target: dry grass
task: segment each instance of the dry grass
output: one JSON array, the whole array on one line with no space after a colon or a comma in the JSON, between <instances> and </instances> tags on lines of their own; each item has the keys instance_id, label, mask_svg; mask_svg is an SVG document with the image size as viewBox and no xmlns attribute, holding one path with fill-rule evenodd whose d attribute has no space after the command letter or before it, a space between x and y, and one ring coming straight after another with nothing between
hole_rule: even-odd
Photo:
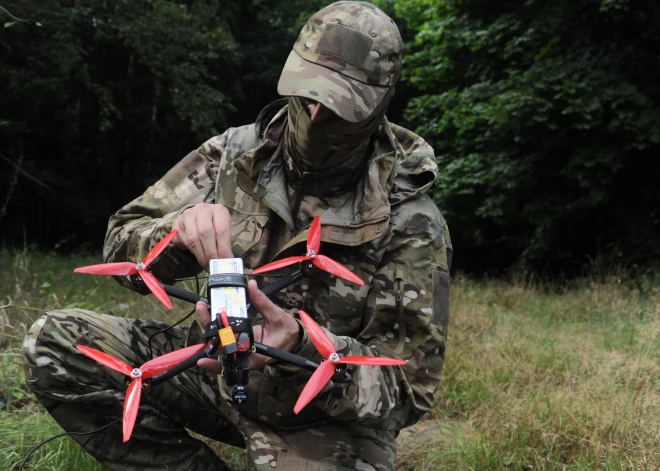
<instances>
[{"instance_id":1,"label":"dry grass","mask_svg":"<svg viewBox=\"0 0 660 471\"><path fill-rule=\"evenodd\" d=\"M660 287L632 287L616 279L599 282L584 281L560 292L525 285L455 279L451 290L452 315L445 370L433 412L421 423L404 431L399 438L398 470L649 470L660 469L660 399L658 366L660 326ZM189 307L180 302L172 315L148 297L140 297L124 290L107 278L72 276L73 267L98 261L91 257L58 257L36 253L0 251L0 458L0 469L12 469L38 441L58 432L58 427L46 416L24 387L20 359L20 345L26 329L46 308L81 307L123 315L133 313L173 321ZM47 445L33 457L34 469L95 469L92 460L68 438ZM230 447L213 445L238 470L244 453Z\"/></svg>"},{"instance_id":2,"label":"dry grass","mask_svg":"<svg viewBox=\"0 0 660 471\"><path fill-rule=\"evenodd\" d=\"M452 318L447 362L432 419L421 424L400 439L399 469L542 469L547 470L660 469L660 419L656 413L660 404L657 337L660 333L660 289L643 295L627 286L612 282L594 283L556 295L544 290L495 282L481 283L459 280L452 290Z\"/></svg>"}]
</instances>

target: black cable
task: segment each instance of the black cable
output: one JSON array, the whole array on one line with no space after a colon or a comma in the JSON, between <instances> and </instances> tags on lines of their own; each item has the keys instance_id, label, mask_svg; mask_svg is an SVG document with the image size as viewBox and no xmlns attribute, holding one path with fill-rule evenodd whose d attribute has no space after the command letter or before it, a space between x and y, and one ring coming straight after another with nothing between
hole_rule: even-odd
<instances>
[{"instance_id":1,"label":"black cable","mask_svg":"<svg viewBox=\"0 0 660 471\"><path fill-rule=\"evenodd\" d=\"M163 333L172 328L180 324L192 316L195 312L195 308L194 306L190 313L175 323L156 332L151 335L148 340L148 346L151 359L153 359L152 342L153 337L161 333ZM199 293L200 289L199 284L199 280L196 275L195 279L196 285L196 292Z\"/></svg>"},{"instance_id":2,"label":"black cable","mask_svg":"<svg viewBox=\"0 0 660 471\"><path fill-rule=\"evenodd\" d=\"M153 337L161 333L163 333L176 326L180 324L189 318L195 313L196 309L195 310L194 306L190 313L185 316L175 323L164 328L154 333L149 337L148 342L148 346L150 354L151 359L153 359L152 342Z\"/></svg>"},{"instance_id":3,"label":"black cable","mask_svg":"<svg viewBox=\"0 0 660 471\"><path fill-rule=\"evenodd\" d=\"M196 280L196 282L198 282L200 278L203 279L207 279L208 277L200 277L197 275L195 276L179 278L175 278L173 281L177 282L181 281Z\"/></svg>"},{"instance_id":4,"label":"black cable","mask_svg":"<svg viewBox=\"0 0 660 471\"><path fill-rule=\"evenodd\" d=\"M34 447L32 449L26 456L18 470L18 471L22 471L25 465L29 459L32 454L40 447L45 444L51 441L64 436L75 435L86 435L95 433L103 430L109 427L122 420L122 417L121 417L102 427L92 431L86 432L68 432L57 435L49 438L43 441Z\"/></svg>"}]
</instances>

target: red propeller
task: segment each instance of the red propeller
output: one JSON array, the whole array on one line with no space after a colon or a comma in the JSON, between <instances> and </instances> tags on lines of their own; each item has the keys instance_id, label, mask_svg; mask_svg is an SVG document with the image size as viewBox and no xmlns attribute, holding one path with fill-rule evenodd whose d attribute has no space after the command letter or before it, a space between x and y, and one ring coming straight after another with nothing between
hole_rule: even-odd
<instances>
[{"instance_id":1,"label":"red propeller","mask_svg":"<svg viewBox=\"0 0 660 471\"><path fill-rule=\"evenodd\" d=\"M80 352L105 366L122 373L132 379L127 389L124 405L123 418L123 441L125 442L129 440L133 430L139 406L142 389L142 379L148 379L161 373L180 363L206 347L204 343L172 352L148 361L139 368L133 368L124 362L98 350L80 345L76 346Z\"/></svg>"},{"instance_id":2,"label":"red propeller","mask_svg":"<svg viewBox=\"0 0 660 471\"><path fill-rule=\"evenodd\" d=\"M289 257L267 264L252 271L252 274L258 274L285 267L298 262L305 261L310 261L315 266L336 276L353 282L359 285L364 285L363 281L349 270L340 264L325 256L318 253L321 240L320 216L316 216L310 228L307 243L307 256L297 256Z\"/></svg>"},{"instance_id":3,"label":"red propeller","mask_svg":"<svg viewBox=\"0 0 660 471\"><path fill-rule=\"evenodd\" d=\"M342 358L336 353L334 345L320 326L304 311L300 310L299 312L301 320L306 328L310 338L319 352L325 359L311 376L300 395L294 407L294 413L298 414L323 388L328 383L335 372L335 368L337 364L348 364L374 366L387 366L404 365L408 361L383 357L371 356L347 356Z\"/></svg>"},{"instance_id":4,"label":"red propeller","mask_svg":"<svg viewBox=\"0 0 660 471\"><path fill-rule=\"evenodd\" d=\"M93 265L76 268L73 273L79 273L105 275L127 276L139 274L146 285L155 296L168 308L172 310L173 306L164 289L155 277L148 271L148 267L169 244L176 235L178 230L173 230L154 247L145 257L141 262L137 263L131 262L119 262Z\"/></svg>"}]
</instances>

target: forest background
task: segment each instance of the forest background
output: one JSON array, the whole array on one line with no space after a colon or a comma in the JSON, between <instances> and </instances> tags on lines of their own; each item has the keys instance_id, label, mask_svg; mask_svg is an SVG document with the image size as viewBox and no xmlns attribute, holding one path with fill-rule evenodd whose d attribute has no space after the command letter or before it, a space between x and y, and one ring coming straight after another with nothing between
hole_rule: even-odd
<instances>
[{"instance_id":1,"label":"forest background","mask_svg":"<svg viewBox=\"0 0 660 471\"><path fill-rule=\"evenodd\" d=\"M502 0L377 0L376 4L397 20L405 41L404 73L388 115L391 120L418 132L434 146L440 171L432 196L450 223L456 252L455 269L473 274L527 273L549 278L580 275L614 268L647 273L660 257L660 165L654 164L660 150L660 5L652 0ZM100 250L109 215L141 193L191 150L228 127L252 123L261 108L277 98L276 85L281 69L302 25L312 12L331 2L314 0L267 1L201 0L0 0L0 238L5 246L30 246L59 251Z\"/></svg>"}]
</instances>

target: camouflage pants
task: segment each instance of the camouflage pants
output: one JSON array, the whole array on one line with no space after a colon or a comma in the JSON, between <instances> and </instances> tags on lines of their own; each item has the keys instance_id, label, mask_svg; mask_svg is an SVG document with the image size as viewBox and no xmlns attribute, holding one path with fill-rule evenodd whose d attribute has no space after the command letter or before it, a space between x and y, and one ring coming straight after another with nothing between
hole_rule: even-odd
<instances>
[{"instance_id":1,"label":"camouflage pants","mask_svg":"<svg viewBox=\"0 0 660 471\"><path fill-rule=\"evenodd\" d=\"M285 432L248 419L232 410L224 415L217 377L197 368L193 368L143 395L136 424L131 439L123 444L121 422L98 433L73 437L82 447L108 468L124 470L224 470L228 468L206 444L190 436L186 429L228 444L248 448L248 468L252 470L335 471L350 469L388 471L394 468L396 446L394 433L377 431L354 426L325 425L308 430ZM126 378L121 374L99 365L76 350L75 345L82 344L103 351L132 365L139 365L149 360L148 337L167 325L156 321L128 319L74 309L49 312L32 325L24 343L24 367L28 385L58 423L67 431L87 431L99 428L122 415ZM156 335L152 340L153 355L158 356L190 344L200 343L199 330L178 326L165 333Z\"/></svg>"}]
</instances>

